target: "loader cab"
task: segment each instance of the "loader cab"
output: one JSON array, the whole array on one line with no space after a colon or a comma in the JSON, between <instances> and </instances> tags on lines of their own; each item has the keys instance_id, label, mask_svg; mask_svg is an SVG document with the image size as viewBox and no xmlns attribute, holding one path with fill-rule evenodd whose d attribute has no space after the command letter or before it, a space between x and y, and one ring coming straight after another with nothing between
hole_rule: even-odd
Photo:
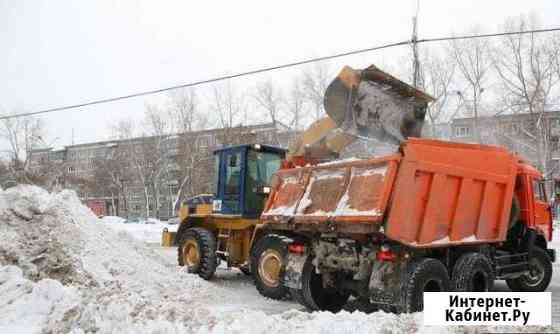
<instances>
[{"instance_id":1,"label":"loader cab","mask_svg":"<svg viewBox=\"0 0 560 334\"><path fill-rule=\"evenodd\" d=\"M267 196L270 190L269 186L272 175L279 169L285 156L285 149L267 145L254 144L252 145L240 145L219 149L214 152L215 160L216 189L213 204L213 212L218 214L239 215L249 218L256 218L262 213Z\"/></svg>"}]
</instances>

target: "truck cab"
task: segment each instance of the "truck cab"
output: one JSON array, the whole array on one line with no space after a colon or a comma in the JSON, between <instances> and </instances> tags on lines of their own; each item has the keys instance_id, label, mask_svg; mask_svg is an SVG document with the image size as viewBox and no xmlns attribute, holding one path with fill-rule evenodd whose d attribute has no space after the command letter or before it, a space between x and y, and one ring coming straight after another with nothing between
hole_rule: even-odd
<instances>
[{"instance_id":1,"label":"truck cab","mask_svg":"<svg viewBox=\"0 0 560 334\"><path fill-rule=\"evenodd\" d=\"M534 229L545 238L549 241L552 239L552 217L551 206L547 199L544 180L541 173L532 166L525 163L519 163L516 185L515 194L519 202L519 220L524 221L526 226Z\"/></svg>"},{"instance_id":2,"label":"truck cab","mask_svg":"<svg viewBox=\"0 0 560 334\"><path fill-rule=\"evenodd\" d=\"M258 144L232 146L214 151L215 161L215 197L213 201L213 213L228 215L239 215L246 218L257 218L262 213L266 199L270 190L269 185L272 175L280 168L286 152L283 148L273 146Z\"/></svg>"}]
</instances>

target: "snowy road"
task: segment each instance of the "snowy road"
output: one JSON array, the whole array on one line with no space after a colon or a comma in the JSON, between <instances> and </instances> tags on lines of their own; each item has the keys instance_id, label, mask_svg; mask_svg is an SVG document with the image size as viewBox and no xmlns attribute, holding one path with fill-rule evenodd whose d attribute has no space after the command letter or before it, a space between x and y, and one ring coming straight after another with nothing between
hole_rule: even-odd
<instances>
[{"instance_id":1,"label":"snowy road","mask_svg":"<svg viewBox=\"0 0 560 334\"><path fill-rule=\"evenodd\" d=\"M214 305L215 309L224 310L246 309L262 311L267 314L280 314L286 311L295 309L304 311L304 308L298 304L291 301L276 301L264 298L257 291L254 286L251 278L234 269L227 269L223 264L218 269L215 276L209 283L226 290L228 295L231 295L231 302L228 298L228 303L221 305ZM162 226L156 225L143 225L135 226L132 224L109 224L109 226L119 231L125 231L135 238L145 242L167 261L167 265L171 267L176 266L177 260L177 251L175 247L161 247L157 242L161 237ZM554 327L560 326L560 263L555 263L554 265L552 281L547 291L552 291L552 319ZM557 228L554 233L553 241L549 247L556 248L560 254L560 228ZM510 291L504 281L497 281L494 287L495 291Z\"/></svg>"},{"instance_id":2,"label":"snowy road","mask_svg":"<svg viewBox=\"0 0 560 334\"><path fill-rule=\"evenodd\" d=\"M210 282L231 291L232 297L232 303L224 307L224 309L229 308L242 307L248 309L260 310L268 314L280 313L292 309L305 310L300 305L291 301L275 301L263 298L257 291L254 286L251 278L234 269L229 270L223 266L217 269L216 276ZM560 326L560 262L555 262L554 265L552 281L547 291L552 291L552 319L554 328ZM153 245L154 249L168 261L170 265L175 265L176 261L177 251L175 247L167 248ZM560 255L560 228L555 233L555 241L551 243L551 247L556 248ZM504 281L497 281L494 287L494 291L510 291Z\"/></svg>"},{"instance_id":3,"label":"snowy road","mask_svg":"<svg viewBox=\"0 0 560 334\"><path fill-rule=\"evenodd\" d=\"M210 282L231 292L231 300L227 305L219 306L221 305L214 306L221 310L225 310L248 309L261 311L267 314L274 314L281 313L288 310L294 309L303 310L303 306L291 301L277 301L263 297L258 292L254 286L251 277L247 276L236 269L227 269L222 262L222 266L218 267L215 275ZM160 254L167 260L169 265L175 266L177 262L177 247L163 247L152 245L156 251Z\"/></svg>"}]
</instances>

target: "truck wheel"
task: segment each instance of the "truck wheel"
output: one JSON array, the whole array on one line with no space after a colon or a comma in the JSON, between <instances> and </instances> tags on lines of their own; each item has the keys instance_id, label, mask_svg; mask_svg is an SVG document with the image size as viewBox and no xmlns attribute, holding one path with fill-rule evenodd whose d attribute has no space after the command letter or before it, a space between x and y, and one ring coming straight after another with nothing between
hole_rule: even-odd
<instances>
[{"instance_id":1,"label":"truck wheel","mask_svg":"<svg viewBox=\"0 0 560 334\"><path fill-rule=\"evenodd\" d=\"M251 261L251 269L256 287L260 294L266 297L277 300L285 298L288 294L288 289L282 285L281 278L281 273L285 264L285 260L288 252L287 248L287 244L282 241L282 237L277 235L267 235L258 240L253 249Z\"/></svg>"},{"instance_id":2,"label":"truck wheel","mask_svg":"<svg viewBox=\"0 0 560 334\"><path fill-rule=\"evenodd\" d=\"M209 280L214 274L217 266L216 247L216 242L212 232L202 228L191 228L186 230L182 238L181 244L178 248L178 255L179 265L187 266L189 272L198 274L202 279Z\"/></svg>"},{"instance_id":3,"label":"truck wheel","mask_svg":"<svg viewBox=\"0 0 560 334\"><path fill-rule=\"evenodd\" d=\"M465 292L482 292L489 291L492 289L494 278L493 267L491 262L487 256L483 254L471 252L462 255L456 263L453 270L451 286L454 291Z\"/></svg>"},{"instance_id":4,"label":"truck wheel","mask_svg":"<svg viewBox=\"0 0 560 334\"><path fill-rule=\"evenodd\" d=\"M450 282L449 281L448 272L445 266L438 260L430 258L421 258L413 261L408 266L408 278L404 288L404 311L408 313L423 311L423 292L438 292L449 291Z\"/></svg>"},{"instance_id":5,"label":"truck wheel","mask_svg":"<svg viewBox=\"0 0 560 334\"><path fill-rule=\"evenodd\" d=\"M547 288L551 280L552 272L552 264L549 255L542 248L534 246L532 256L529 260L529 273L523 275L517 278L506 280L507 285L512 291L521 292L542 292Z\"/></svg>"},{"instance_id":6,"label":"truck wheel","mask_svg":"<svg viewBox=\"0 0 560 334\"><path fill-rule=\"evenodd\" d=\"M303 294L303 290L290 288L289 291L292 300L305 307L306 309L311 310L313 309L313 306L307 303L306 299L305 299Z\"/></svg>"},{"instance_id":7,"label":"truck wheel","mask_svg":"<svg viewBox=\"0 0 560 334\"><path fill-rule=\"evenodd\" d=\"M301 303L309 309L315 311L327 311L336 312L340 311L347 302L350 296L350 293L337 290L333 288L325 288L323 285L323 281L322 274L316 273L315 267L312 262L312 258L310 255L307 259L303 267L302 278L302 289L301 291L304 303Z\"/></svg>"}]
</instances>

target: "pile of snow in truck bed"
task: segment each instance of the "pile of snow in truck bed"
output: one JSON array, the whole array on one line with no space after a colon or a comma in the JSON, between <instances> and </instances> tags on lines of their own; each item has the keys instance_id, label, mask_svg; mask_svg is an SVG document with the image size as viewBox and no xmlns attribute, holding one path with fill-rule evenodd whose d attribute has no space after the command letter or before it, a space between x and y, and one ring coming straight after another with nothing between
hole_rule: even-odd
<instances>
[{"instance_id":1,"label":"pile of snow in truck bed","mask_svg":"<svg viewBox=\"0 0 560 334\"><path fill-rule=\"evenodd\" d=\"M232 300L232 293L223 287L200 279L169 263L144 244L131 237L125 232L116 232L100 222L78 199L72 191L50 194L40 188L29 186L21 186L0 192L0 333L225 333L391 333L433 332L436 328L422 327L422 314L397 315L380 312L367 315L361 312L332 314L328 312L307 313L295 310L272 315L242 307L239 300ZM437 328L438 332L447 332L446 328Z\"/></svg>"}]
</instances>

